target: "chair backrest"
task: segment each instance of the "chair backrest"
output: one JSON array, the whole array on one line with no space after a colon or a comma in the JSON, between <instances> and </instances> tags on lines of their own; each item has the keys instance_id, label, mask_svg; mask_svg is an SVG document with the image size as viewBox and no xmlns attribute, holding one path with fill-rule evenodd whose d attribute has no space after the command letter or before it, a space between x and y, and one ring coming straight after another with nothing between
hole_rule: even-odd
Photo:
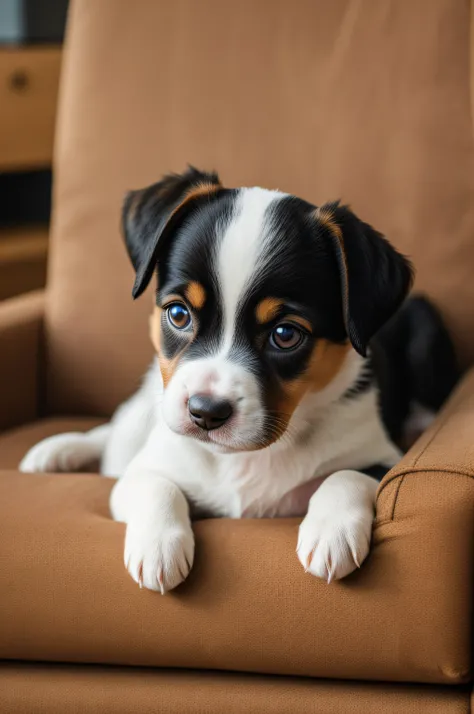
<instances>
[{"instance_id":1,"label":"chair backrest","mask_svg":"<svg viewBox=\"0 0 474 714\"><path fill-rule=\"evenodd\" d=\"M440 306L454 335L464 364L474 358L474 162L470 76L470 4L451 0L383 0L241 0L233 4L216 0L157 0L133 4L127 0L74 0L71 7L62 80L56 148L54 206L47 323L49 410L108 414L134 388L152 355L146 332L152 294L131 302L132 272L119 233L119 215L124 191L157 180L163 172L182 170L187 163L218 170L226 186L259 185L290 191L317 204L340 197L414 259L418 272L416 287L429 293Z\"/></svg>"}]
</instances>

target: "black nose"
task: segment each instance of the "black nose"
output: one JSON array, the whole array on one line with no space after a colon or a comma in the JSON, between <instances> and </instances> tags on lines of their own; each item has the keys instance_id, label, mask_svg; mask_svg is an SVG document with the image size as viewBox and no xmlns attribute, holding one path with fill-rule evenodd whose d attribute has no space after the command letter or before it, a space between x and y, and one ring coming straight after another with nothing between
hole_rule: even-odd
<instances>
[{"instance_id":1,"label":"black nose","mask_svg":"<svg viewBox=\"0 0 474 714\"><path fill-rule=\"evenodd\" d=\"M197 394L191 397L188 402L188 408L191 419L197 426L208 431L218 428L228 420L233 411L231 403L227 399L215 398L210 396Z\"/></svg>"}]
</instances>

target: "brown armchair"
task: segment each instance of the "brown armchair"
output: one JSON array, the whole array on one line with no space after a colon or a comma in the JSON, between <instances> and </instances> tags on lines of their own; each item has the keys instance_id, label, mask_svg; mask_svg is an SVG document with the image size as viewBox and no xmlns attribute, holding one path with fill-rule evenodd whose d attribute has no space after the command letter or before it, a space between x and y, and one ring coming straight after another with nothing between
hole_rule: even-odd
<instances>
[{"instance_id":1,"label":"brown armchair","mask_svg":"<svg viewBox=\"0 0 474 714\"><path fill-rule=\"evenodd\" d=\"M473 358L474 279L473 129L471 121L470 4L439 0L413 3L305 0L226 3L214 0L130 4L124 0L76 0L72 3L63 71L55 163L54 220L47 292L13 299L0 305L0 644L0 711L9 713L116 712L171 712L466 713L471 711L474 554L474 373L468 374L433 425L380 485L371 555L357 574L329 585L304 573L295 554L297 520L207 520L196 523L197 554L191 578L166 597L138 589L122 564L123 525L112 521L107 510L112 480L93 475L25 475L15 470L26 449L48 434L87 428L103 421L134 388L152 355L147 335L148 299L131 302L132 275L119 234L119 211L124 192L157 179L165 171L182 169L186 162L218 170L227 185L259 184L291 191L317 203L340 196L413 258L418 268L417 287L430 294L445 315L465 367Z\"/></svg>"}]
</instances>

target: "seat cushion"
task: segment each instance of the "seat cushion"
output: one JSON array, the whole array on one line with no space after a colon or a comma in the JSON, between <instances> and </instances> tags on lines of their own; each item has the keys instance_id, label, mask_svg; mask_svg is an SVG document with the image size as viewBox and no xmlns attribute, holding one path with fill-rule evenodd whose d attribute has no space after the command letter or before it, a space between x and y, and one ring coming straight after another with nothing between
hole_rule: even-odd
<instances>
[{"instance_id":1,"label":"seat cushion","mask_svg":"<svg viewBox=\"0 0 474 714\"><path fill-rule=\"evenodd\" d=\"M66 712L85 714L201 714L242 714L340 714L345 711L354 714L406 714L411 711L420 714L468 714L470 710L468 688L456 688L346 682L199 672L156 671L148 669L67 665L14 664L0 665L0 710L9 714L62 714Z\"/></svg>"},{"instance_id":2,"label":"seat cushion","mask_svg":"<svg viewBox=\"0 0 474 714\"><path fill-rule=\"evenodd\" d=\"M211 519L195 522L196 554L193 570L185 583L165 596L139 588L125 570L123 562L124 525L110 520L108 503L113 480L93 474L36 475L7 471L0 473L0 659L134 665L227 670L331 678L460 683L469 679L471 655L470 623L474 577L472 563L473 479L452 475L452 486L445 488L433 515L422 508L415 514L408 504L421 499L423 492L433 504L440 493L433 484L438 474L421 474L405 478L406 487L400 489L394 518L376 524L372 553L359 571L342 581L328 584L304 572L295 554L298 520Z\"/></svg>"},{"instance_id":3,"label":"seat cushion","mask_svg":"<svg viewBox=\"0 0 474 714\"><path fill-rule=\"evenodd\" d=\"M57 434L72 431L86 431L100 424L104 421L96 418L75 417L77 418L50 418L37 421L9 431L0 432L0 469L16 469L21 460L29 449L44 438Z\"/></svg>"}]
</instances>

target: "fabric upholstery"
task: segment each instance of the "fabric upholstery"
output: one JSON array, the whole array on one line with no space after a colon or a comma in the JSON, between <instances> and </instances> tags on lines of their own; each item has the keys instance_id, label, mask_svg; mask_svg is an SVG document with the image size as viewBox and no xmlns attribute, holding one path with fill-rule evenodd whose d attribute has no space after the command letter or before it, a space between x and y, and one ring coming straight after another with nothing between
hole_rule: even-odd
<instances>
[{"instance_id":1,"label":"fabric upholstery","mask_svg":"<svg viewBox=\"0 0 474 714\"><path fill-rule=\"evenodd\" d=\"M474 377L470 375L447 406L447 424L461 416L467 427L458 431L453 463L443 471L429 468L429 449L438 454L443 448L445 414L440 414L440 427L435 427L419 470L411 469L411 454L396 480L388 476L380 489L372 552L360 571L343 581L329 585L304 573L295 555L298 520L211 520L196 522L197 555L191 576L180 588L164 597L138 588L125 571L122 558L124 525L110 520L107 506L112 480L92 475L29 475L3 471L0 480L0 522L2 543L0 569L0 658L234 670L252 672L337 678L452 683L466 682L470 674L473 588L474 482L469 460L474 422Z\"/></svg>"},{"instance_id":2,"label":"fabric upholstery","mask_svg":"<svg viewBox=\"0 0 474 714\"><path fill-rule=\"evenodd\" d=\"M417 288L428 292L442 309L465 365L474 358L472 262L474 258L473 146L472 133L469 4L442 0L374 3L370 0L244 0L229 7L218 0L158 0L133 11L125 0L73 0L65 56L55 161L54 221L45 320L41 295L28 296L0 305L0 429L0 469L0 507L0 657L11 661L0 669L0 710L16 713L175 711L375 712L468 713L472 654L474 377L469 375L434 426L380 486L372 553L359 572L331 586L304 574L294 553L298 521L209 520L196 523L197 557L190 580L164 597L136 588L122 563L124 525L111 521L107 507L112 481L92 474L27 476L14 469L27 448L44 436L70 429L88 429L99 421L87 418L37 420L44 395L51 414L108 414L134 389L152 354L146 330L151 294L134 305L130 296L133 276L118 232L119 213L124 191L156 180L162 172L184 169L186 162L219 170L226 185L258 184L293 192L317 204L339 196L413 258L418 268ZM331 678L425 682L431 686L327 681ZM177 671L140 669L140 665L181 668ZM325 680L290 679L288 675L311 675ZM47 378L43 382L43 327ZM189 672L190 667L228 672Z\"/></svg>"},{"instance_id":3,"label":"fabric upholstery","mask_svg":"<svg viewBox=\"0 0 474 714\"><path fill-rule=\"evenodd\" d=\"M379 492L380 498L384 489L393 493L400 488L400 483L405 475L429 471L441 474L448 472L473 478L474 474L474 424L473 420L474 410L474 370L471 370L464 378L450 398L441 413L431 426L417 441L410 450L384 481ZM383 500L389 505L391 501L386 493Z\"/></svg>"},{"instance_id":4,"label":"fabric upholstery","mask_svg":"<svg viewBox=\"0 0 474 714\"><path fill-rule=\"evenodd\" d=\"M0 303L0 431L37 418L40 389L43 328L44 304L43 292L37 291Z\"/></svg>"},{"instance_id":5,"label":"fabric upholstery","mask_svg":"<svg viewBox=\"0 0 474 714\"><path fill-rule=\"evenodd\" d=\"M0 469L16 469L23 457L30 448L44 438L61 433L75 431L86 431L100 424L100 419L84 418L51 418L39 420L5 432L0 433Z\"/></svg>"},{"instance_id":6,"label":"fabric upholstery","mask_svg":"<svg viewBox=\"0 0 474 714\"><path fill-rule=\"evenodd\" d=\"M243 0L230 6L218 0L158 0L133 13L127 0L76 0L72 5L70 30L64 65L56 156L55 216L52 243L48 313L50 409L57 413L107 414L134 389L151 356L147 326L152 294L134 304L131 299L132 273L118 230L120 207L125 190L156 180L164 171L181 171L187 162L219 170L226 185L258 184L296 193L316 203L340 197L412 257L418 269L417 288L428 292L442 309L465 364L474 358L474 282L471 275L474 256L473 144L470 106L469 3L450 0L420 0L416 2L357 0Z\"/></svg>"},{"instance_id":7,"label":"fabric upholstery","mask_svg":"<svg viewBox=\"0 0 474 714\"><path fill-rule=\"evenodd\" d=\"M443 687L408 686L384 684L361 684L350 682L334 682L300 679L204 673L97 667L22 665L16 664L0 666L0 709L11 714L104 714L228 714L339 714L347 712L354 714L406 714L468 714L470 710L468 690Z\"/></svg>"}]
</instances>

